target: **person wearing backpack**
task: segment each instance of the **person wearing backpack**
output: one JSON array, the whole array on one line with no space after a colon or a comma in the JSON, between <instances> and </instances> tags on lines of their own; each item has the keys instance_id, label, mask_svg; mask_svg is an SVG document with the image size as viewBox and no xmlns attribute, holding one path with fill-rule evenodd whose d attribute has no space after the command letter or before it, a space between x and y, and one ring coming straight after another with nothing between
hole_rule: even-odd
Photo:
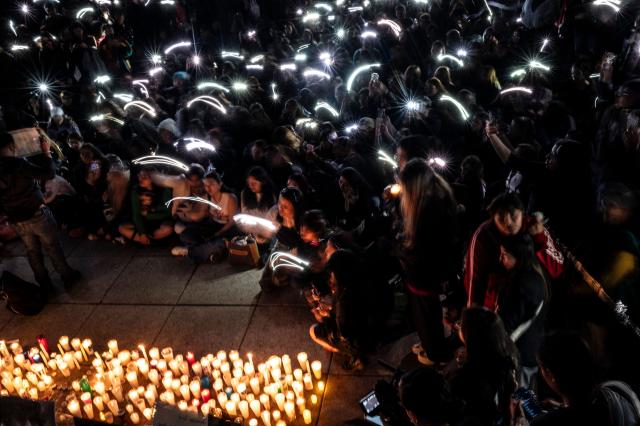
<instances>
[{"instance_id":1,"label":"person wearing backpack","mask_svg":"<svg viewBox=\"0 0 640 426\"><path fill-rule=\"evenodd\" d=\"M67 262L58 235L56 222L51 211L45 204L42 191L37 181L52 179L56 174L50 151L51 143L44 133L40 131L41 153L28 159L12 156L13 139L9 133L0 134L0 208L9 221L15 228L26 247L28 260L36 280L45 295L52 289L52 282L44 262L43 249L50 258L55 269L60 275L66 287L74 283L81 278L80 272L71 268Z\"/></svg>"},{"instance_id":2,"label":"person wearing backpack","mask_svg":"<svg viewBox=\"0 0 640 426\"><path fill-rule=\"evenodd\" d=\"M625 382L616 381L600 382L593 355L587 344L576 332L560 331L545 336L538 352L538 360L541 374L551 389L561 397L562 402L555 403L556 408L533 419L532 426L579 425L620 426L638 425L640 421L640 400Z\"/></svg>"}]
</instances>

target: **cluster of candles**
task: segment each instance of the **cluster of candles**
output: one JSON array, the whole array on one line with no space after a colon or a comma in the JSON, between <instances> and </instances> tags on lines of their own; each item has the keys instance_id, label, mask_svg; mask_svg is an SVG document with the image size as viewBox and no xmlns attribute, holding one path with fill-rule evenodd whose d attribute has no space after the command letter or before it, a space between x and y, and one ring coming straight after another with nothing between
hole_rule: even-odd
<instances>
[{"instance_id":1,"label":"cluster of candles","mask_svg":"<svg viewBox=\"0 0 640 426\"><path fill-rule=\"evenodd\" d=\"M49 352L48 341L43 337L38 337L38 346L25 351L18 342L6 343L0 340L0 395L16 395L24 398L39 399L51 398L53 391L65 391L65 382L72 382L67 392L65 412L74 417L92 419L111 423L117 418L123 418L133 424L151 423L156 400L197 415L229 419L238 424L253 426L282 426L293 423L309 425L312 421L312 413L325 389L320 361L310 361L306 353L298 353L295 364L289 355L273 356L256 365L250 352L244 360L237 351L221 351L197 359L192 352L174 355L172 347L147 349L141 344L134 350L121 350L116 339L107 342L108 350L102 353L94 352L92 340L62 337L58 341L58 353Z\"/></svg>"}]
</instances>

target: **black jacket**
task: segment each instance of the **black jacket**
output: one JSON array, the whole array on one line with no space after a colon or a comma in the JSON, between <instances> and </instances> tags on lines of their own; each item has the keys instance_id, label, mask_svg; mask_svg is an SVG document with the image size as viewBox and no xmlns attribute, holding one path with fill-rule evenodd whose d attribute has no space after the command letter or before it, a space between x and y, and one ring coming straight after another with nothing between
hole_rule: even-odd
<instances>
[{"instance_id":1,"label":"black jacket","mask_svg":"<svg viewBox=\"0 0 640 426\"><path fill-rule=\"evenodd\" d=\"M8 218L9 222L16 223L30 219L44 203L43 195L37 180L49 180L55 176L55 168L52 159L44 155L38 155L29 159L10 157L0 157L0 209Z\"/></svg>"}]
</instances>

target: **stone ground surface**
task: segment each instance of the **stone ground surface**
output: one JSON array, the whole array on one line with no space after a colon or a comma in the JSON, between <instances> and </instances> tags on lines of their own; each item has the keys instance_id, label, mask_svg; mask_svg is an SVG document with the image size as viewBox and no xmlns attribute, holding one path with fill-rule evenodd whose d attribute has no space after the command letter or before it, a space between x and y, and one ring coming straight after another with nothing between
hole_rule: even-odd
<instances>
[{"instance_id":1,"label":"stone ground surface","mask_svg":"<svg viewBox=\"0 0 640 426\"><path fill-rule=\"evenodd\" d=\"M273 354L295 354L305 350L311 359L319 359L328 373L327 388L316 425L339 425L346 421L363 417L357 401L370 390L379 378L389 378L391 373L378 365L373 358L365 370L357 373L346 372L341 368L342 358L325 352L310 340L307 330L314 320L294 290L288 289L277 295L261 293L257 283L260 271L254 269L242 271L227 264L195 266L188 259L171 257L168 247L124 247L104 241L63 238L63 245L70 264L82 272L83 280L70 290L65 292L57 275L52 272L57 294L39 315L32 317L19 317L0 306L0 339L18 339L27 343L34 342L37 335L42 334L55 341L61 335L90 337L98 348L104 349L107 339L117 338L123 345L170 346L181 352L191 351L198 354L237 349L242 353L253 352L258 360ZM0 248L1 270L6 269L26 280L33 281L33 275L24 256L25 250L21 242L12 242ZM414 340L410 337L380 350L378 356L398 366Z\"/></svg>"}]
</instances>

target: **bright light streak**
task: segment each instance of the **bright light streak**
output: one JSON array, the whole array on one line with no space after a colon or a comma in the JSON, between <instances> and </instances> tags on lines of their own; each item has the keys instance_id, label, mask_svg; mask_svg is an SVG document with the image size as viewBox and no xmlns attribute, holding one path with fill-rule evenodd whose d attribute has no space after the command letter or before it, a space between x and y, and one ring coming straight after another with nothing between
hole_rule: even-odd
<instances>
[{"instance_id":1,"label":"bright light streak","mask_svg":"<svg viewBox=\"0 0 640 426\"><path fill-rule=\"evenodd\" d=\"M610 0L597 0L592 3L593 6L605 6L611 8L617 14L620 10L619 3L614 2Z\"/></svg>"},{"instance_id":2,"label":"bright light streak","mask_svg":"<svg viewBox=\"0 0 640 426\"><path fill-rule=\"evenodd\" d=\"M253 64L254 64L260 61L264 60L264 55L257 55L253 57L248 61Z\"/></svg>"},{"instance_id":3,"label":"bright light streak","mask_svg":"<svg viewBox=\"0 0 640 426\"><path fill-rule=\"evenodd\" d=\"M547 38L544 38L540 50L541 54L543 52L545 48L548 44L551 41Z\"/></svg>"},{"instance_id":4,"label":"bright light streak","mask_svg":"<svg viewBox=\"0 0 640 426\"><path fill-rule=\"evenodd\" d=\"M600 74L598 73L592 73L594 74L590 74L589 77L591 79L596 79L600 78Z\"/></svg>"},{"instance_id":5,"label":"bright light streak","mask_svg":"<svg viewBox=\"0 0 640 426\"><path fill-rule=\"evenodd\" d=\"M354 123L354 124L349 125L344 128L345 133L350 134L354 131L356 131L358 127L358 124Z\"/></svg>"},{"instance_id":6,"label":"bright light streak","mask_svg":"<svg viewBox=\"0 0 640 426\"><path fill-rule=\"evenodd\" d=\"M303 23L310 22L315 22L319 20L320 18L320 14L316 12L307 12L303 17L302 19Z\"/></svg>"},{"instance_id":7,"label":"bright light streak","mask_svg":"<svg viewBox=\"0 0 640 426\"><path fill-rule=\"evenodd\" d=\"M248 64L247 66L246 64L246 69L249 70L261 71L265 68L261 65L257 64Z\"/></svg>"},{"instance_id":8,"label":"bright light streak","mask_svg":"<svg viewBox=\"0 0 640 426\"><path fill-rule=\"evenodd\" d=\"M257 34L256 30L251 30L247 32L247 37L249 38L253 38Z\"/></svg>"},{"instance_id":9,"label":"bright light streak","mask_svg":"<svg viewBox=\"0 0 640 426\"><path fill-rule=\"evenodd\" d=\"M121 100L125 102L130 102L132 101L134 97L132 94L124 93L116 93L112 95L115 98Z\"/></svg>"},{"instance_id":10,"label":"bright light streak","mask_svg":"<svg viewBox=\"0 0 640 426\"><path fill-rule=\"evenodd\" d=\"M525 75L527 71L525 70L527 69L521 68L523 69L518 69L512 72L510 75L511 78L514 78Z\"/></svg>"},{"instance_id":11,"label":"bright light streak","mask_svg":"<svg viewBox=\"0 0 640 426\"><path fill-rule=\"evenodd\" d=\"M276 230L276 226L269 220L254 216L246 214L239 214L232 217L236 223L251 226L259 225L264 227L272 231Z\"/></svg>"},{"instance_id":12,"label":"bright light streak","mask_svg":"<svg viewBox=\"0 0 640 426\"><path fill-rule=\"evenodd\" d=\"M111 77L107 75L101 75L97 77L93 80L93 82L99 84L104 84L112 79L111 78Z\"/></svg>"},{"instance_id":13,"label":"bright light streak","mask_svg":"<svg viewBox=\"0 0 640 426\"><path fill-rule=\"evenodd\" d=\"M98 91L98 95L96 99L96 103L100 104L106 98L102 92L100 91Z\"/></svg>"},{"instance_id":14,"label":"bright light streak","mask_svg":"<svg viewBox=\"0 0 640 426\"><path fill-rule=\"evenodd\" d=\"M21 10L23 14L28 14L29 12L29 8L27 4L23 4L22 6L21 4L20 10Z\"/></svg>"},{"instance_id":15,"label":"bright light streak","mask_svg":"<svg viewBox=\"0 0 640 426\"><path fill-rule=\"evenodd\" d=\"M41 93L45 93L49 91L49 87L48 84L44 83L39 83L38 85L38 89Z\"/></svg>"},{"instance_id":16,"label":"bright light streak","mask_svg":"<svg viewBox=\"0 0 640 426\"><path fill-rule=\"evenodd\" d=\"M220 111L222 113L226 115L227 111L221 101L216 98L211 96L203 95L204 96L199 96L192 99L187 103L187 108L190 108L192 104L197 102L201 102L206 104Z\"/></svg>"},{"instance_id":17,"label":"bright light streak","mask_svg":"<svg viewBox=\"0 0 640 426\"><path fill-rule=\"evenodd\" d=\"M200 139L195 138L191 137L184 138L185 141L191 141L185 146L187 150L187 151L191 151L195 149L204 149L209 151L214 152L216 151L214 146L211 144Z\"/></svg>"},{"instance_id":18,"label":"bright light streak","mask_svg":"<svg viewBox=\"0 0 640 426\"><path fill-rule=\"evenodd\" d=\"M421 4L428 4L429 0L413 0L416 2L414 3Z\"/></svg>"},{"instance_id":19,"label":"bright light streak","mask_svg":"<svg viewBox=\"0 0 640 426\"><path fill-rule=\"evenodd\" d=\"M361 73L370 70L371 68L378 67L382 64L379 63L375 63L373 64L366 64L358 67L352 72L347 81L347 85L346 87L348 92L350 92L353 84L357 76Z\"/></svg>"},{"instance_id":20,"label":"bright light streak","mask_svg":"<svg viewBox=\"0 0 640 426\"><path fill-rule=\"evenodd\" d=\"M447 161L439 157L433 157L428 159L428 164L443 169L447 167Z\"/></svg>"},{"instance_id":21,"label":"bright light streak","mask_svg":"<svg viewBox=\"0 0 640 426\"><path fill-rule=\"evenodd\" d=\"M296 10L296 14L298 15L302 15L303 14L303 10L299 8L299 9Z\"/></svg>"},{"instance_id":22,"label":"bright light streak","mask_svg":"<svg viewBox=\"0 0 640 426\"><path fill-rule=\"evenodd\" d=\"M363 7L361 6L356 6L354 7L350 7L347 9L349 13L352 13L359 12L363 11Z\"/></svg>"},{"instance_id":23,"label":"bright light streak","mask_svg":"<svg viewBox=\"0 0 640 426\"><path fill-rule=\"evenodd\" d=\"M298 53L310 47L310 44L304 44L300 46L296 49L296 53L297 51Z\"/></svg>"},{"instance_id":24,"label":"bright light streak","mask_svg":"<svg viewBox=\"0 0 640 426\"><path fill-rule=\"evenodd\" d=\"M145 156L132 160L132 163L136 164L145 165L157 164L160 165L166 165L178 168L184 171L189 171L189 167L183 163L170 157L154 155Z\"/></svg>"},{"instance_id":25,"label":"bright light streak","mask_svg":"<svg viewBox=\"0 0 640 426\"><path fill-rule=\"evenodd\" d=\"M151 56L151 60L154 65L156 65L162 62L162 57L158 54L154 54Z\"/></svg>"},{"instance_id":26,"label":"bright light streak","mask_svg":"<svg viewBox=\"0 0 640 426\"><path fill-rule=\"evenodd\" d=\"M318 101L314 108L314 109L317 113L319 109L323 109L328 111L335 118L339 117L339 113L336 109L326 102L324 101Z\"/></svg>"},{"instance_id":27,"label":"bright light streak","mask_svg":"<svg viewBox=\"0 0 640 426\"><path fill-rule=\"evenodd\" d=\"M327 17L328 21L334 21L335 19L335 15L330 15Z\"/></svg>"},{"instance_id":28,"label":"bright light streak","mask_svg":"<svg viewBox=\"0 0 640 426\"><path fill-rule=\"evenodd\" d=\"M326 79L330 80L332 78L329 74L319 70L310 68L308 68L304 70L303 75L305 78L312 77L317 77L322 79Z\"/></svg>"},{"instance_id":29,"label":"bright light streak","mask_svg":"<svg viewBox=\"0 0 640 426\"><path fill-rule=\"evenodd\" d=\"M276 91L276 83L272 82L270 86L272 91L272 98L275 102L276 101L279 99L279 95Z\"/></svg>"},{"instance_id":30,"label":"bright light streak","mask_svg":"<svg viewBox=\"0 0 640 426\"><path fill-rule=\"evenodd\" d=\"M458 49L456 53L459 57L466 57L468 55L468 51L464 49Z\"/></svg>"},{"instance_id":31,"label":"bright light streak","mask_svg":"<svg viewBox=\"0 0 640 426\"><path fill-rule=\"evenodd\" d=\"M114 122L120 125L124 125L125 122L122 120L112 116L109 114L97 114L99 115L94 115L89 118L89 121L94 122L102 121L105 120L109 120Z\"/></svg>"},{"instance_id":32,"label":"bright light streak","mask_svg":"<svg viewBox=\"0 0 640 426\"><path fill-rule=\"evenodd\" d=\"M192 56L192 63L197 66L200 65L201 61L201 60L200 56L196 54Z\"/></svg>"},{"instance_id":33,"label":"bright light streak","mask_svg":"<svg viewBox=\"0 0 640 426\"><path fill-rule=\"evenodd\" d=\"M233 83L232 84L232 89L238 92L244 92L248 90L249 88L248 84L243 82L235 82Z\"/></svg>"},{"instance_id":34,"label":"bright light streak","mask_svg":"<svg viewBox=\"0 0 640 426\"><path fill-rule=\"evenodd\" d=\"M221 57L224 59L226 58L230 58L240 60L244 60L244 56L239 53L240 52L230 51L224 51L224 49L221 53Z\"/></svg>"},{"instance_id":35,"label":"bright light streak","mask_svg":"<svg viewBox=\"0 0 640 426\"><path fill-rule=\"evenodd\" d=\"M519 92L529 94L529 95L533 93L532 89L525 87L521 87L517 86L519 87L512 87L501 91L500 94L502 95L514 92Z\"/></svg>"},{"instance_id":36,"label":"bright light streak","mask_svg":"<svg viewBox=\"0 0 640 426\"><path fill-rule=\"evenodd\" d=\"M332 57L331 53L327 52L321 52L319 55L319 59L323 62L325 66L329 67L333 65L334 63L333 57Z\"/></svg>"},{"instance_id":37,"label":"bright light streak","mask_svg":"<svg viewBox=\"0 0 640 426\"><path fill-rule=\"evenodd\" d=\"M459 67L463 67L464 66L464 62L458 58L452 55L448 54L439 54L437 57L437 61L441 62L446 59L446 60L450 60L456 63Z\"/></svg>"},{"instance_id":38,"label":"bright light streak","mask_svg":"<svg viewBox=\"0 0 640 426\"><path fill-rule=\"evenodd\" d=\"M175 49L185 47L189 47L191 46L191 42L189 41L183 41L176 43L168 47L164 50L164 55L168 54Z\"/></svg>"},{"instance_id":39,"label":"bright light streak","mask_svg":"<svg viewBox=\"0 0 640 426\"><path fill-rule=\"evenodd\" d=\"M279 268L291 268L296 269L301 271L310 264L309 262L304 260L289 253L285 252L273 252L270 257L270 266L274 272Z\"/></svg>"},{"instance_id":40,"label":"bright light streak","mask_svg":"<svg viewBox=\"0 0 640 426\"><path fill-rule=\"evenodd\" d=\"M318 9L322 9L328 12L331 12L333 9L329 4L325 3L317 3L313 6Z\"/></svg>"},{"instance_id":41,"label":"bright light streak","mask_svg":"<svg viewBox=\"0 0 640 426\"><path fill-rule=\"evenodd\" d=\"M393 168L397 168L398 166L397 162L390 156L388 154L381 150L379 150L378 153L378 159L384 162L386 162L393 166Z\"/></svg>"},{"instance_id":42,"label":"bright light streak","mask_svg":"<svg viewBox=\"0 0 640 426\"><path fill-rule=\"evenodd\" d=\"M394 33L396 37L399 37L401 32L401 28L399 24L396 22L392 20L384 19L382 19L377 22L378 25L384 25L389 27Z\"/></svg>"},{"instance_id":43,"label":"bright light streak","mask_svg":"<svg viewBox=\"0 0 640 426\"><path fill-rule=\"evenodd\" d=\"M25 45L24 45L15 44L11 46L11 51L16 51L29 50L29 46Z\"/></svg>"},{"instance_id":44,"label":"bright light streak","mask_svg":"<svg viewBox=\"0 0 640 426\"><path fill-rule=\"evenodd\" d=\"M11 30L14 34L16 37L17 35L17 30L16 32L15 26L12 20L9 20L9 26Z\"/></svg>"},{"instance_id":45,"label":"bright light streak","mask_svg":"<svg viewBox=\"0 0 640 426\"><path fill-rule=\"evenodd\" d=\"M197 85L197 90L202 90L212 88L228 93L231 92L227 88L218 83L214 82L202 82Z\"/></svg>"},{"instance_id":46,"label":"bright light streak","mask_svg":"<svg viewBox=\"0 0 640 426\"><path fill-rule=\"evenodd\" d=\"M165 205L168 207L175 201L182 201L182 200L202 203L208 205L216 210L221 211L222 211L222 208L218 205L208 200L204 199L200 197L182 196L178 196L180 197L175 197L168 201Z\"/></svg>"},{"instance_id":47,"label":"bright light streak","mask_svg":"<svg viewBox=\"0 0 640 426\"><path fill-rule=\"evenodd\" d=\"M135 100L137 101L132 101L124 105L123 109L126 111L128 109L132 107L136 107L143 110L145 112L154 117L156 116L156 112L154 108L152 106L147 103L143 101L139 101Z\"/></svg>"},{"instance_id":48,"label":"bright light streak","mask_svg":"<svg viewBox=\"0 0 640 426\"><path fill-rule=\"evenodd\" d=\"M420 103L417 101L413 100L409 100L405 105L405 108L410 111L418 111L420 108Z\"/></svg>"},{"instance_id":49,"label":"bright light streak","mask_svg":"<svg viewBox=\"0 0 640 426\"><path fill-rule=\"evenodd\" d=\"M148 83L149 81L145 79L141 80L134 80L131 85L135 85L140 86L140 90L143 95L145 95L145 99L149 97L147 86L146 88L145 83Z\"/></svg>"},{"instance_id":50,"label":"bright light streak","mask_svg":"<svg viewBox=\"0 0 640 426\"><path fill-rule=\"evenodd\" d=\"M282 64L280 65L280 69L281 71L285 71L290 70L288 71L293 71L297 70L297 67L295 63L285 63L287 64Z\"/></svg>"},{"instance_id":51,"label":"bright light streak","mask_svg":"<svg viewBox=\"0 0 640 426\"><path fill-rule=\"evenodd\" d=\"M163 71L163 68L161 67L156 67L154 68L153 68L148 72L151 77L152 77L159 73Z\"/></svg>"},{"instance_id":52,"label":"bright light streak","mask_svg":"<svg viewBox=\"0 0 640 426\"><path fill-rule=\"evenodd\" d=\"M544 64L537 60L531 60L528 65L530 69L541 69L545 71L549 71L550 69L550 67Z\"/></svg>"},{"instance_id":53,"label":"bright light streak","mask_svg":"<svg viewBox=\"0 0 640 426\"><path fill-rule=\"evenodd\" d=\"M369 38L377 38L377 33L369 30L370 31L363 31L360 35L360 37L364 39Z\"/></svg>"},{"instance_id":54,"label":"bright light streak","mask_svg":"<svg viewBox=\"0 0 640 426\"><path fill-rule=\"evenodd\" d=\"M452 103L458 110L460 114L463 121L466 121L470 116L470 115L464 107L459 101L452 97L448 95L443 95L440 99L441 101L448 102Z\"/></svg>"},{"instance_id":55,"label":"bright light streak","mask_svg":"<svg viewBox=\"0 0 640 426\"><path fill-rule=\"evenodd\" d=\"M492 9L490 7L487 1L488 0L484 0L485 5L489 13L489 21L493 15Z\"/></svg>"},{"instance_id":56,"label":"bright light streak","mask_svg":"<svg viewBox=\"0 0 640 426\"><path fill-rule=\"evenodd\" d=\"M340 28L336 31L336 35L338 39L344 39L346 35L346 32L344 28Z\"/></svg>"},{"instance_id":57,"label":"bright light streak","mask_svg":"<svg viewBox=\"0 0 640 426\"><path fill-rule=\"evenodd\" d=\"M173 0L161 0L160 3L162 5L175 5L175 1Z\"/></svg>"},{"instance_id":58,"label":"bright light streak","mask_svg":"<svg viewBox=\"0 0 640 426\"><path fill-rule=\"evenodd\" d=\"M91 7L87 7L80 9L76 14L76 19L80 20L81 19L83 18L85 14L90 13L94 13L94 9Z\"/></svg>"},{"instance_id":59,"label":"bright light streak","mask_svg":"<svg viewBox=\"0 0 640 426\"><path fill-rule=\"evenodd\" d=\"M294 57L294 61L301 62L303 62L307 60L307 55L303 53L297 53Z\"/></svg>"}]
</instances>

